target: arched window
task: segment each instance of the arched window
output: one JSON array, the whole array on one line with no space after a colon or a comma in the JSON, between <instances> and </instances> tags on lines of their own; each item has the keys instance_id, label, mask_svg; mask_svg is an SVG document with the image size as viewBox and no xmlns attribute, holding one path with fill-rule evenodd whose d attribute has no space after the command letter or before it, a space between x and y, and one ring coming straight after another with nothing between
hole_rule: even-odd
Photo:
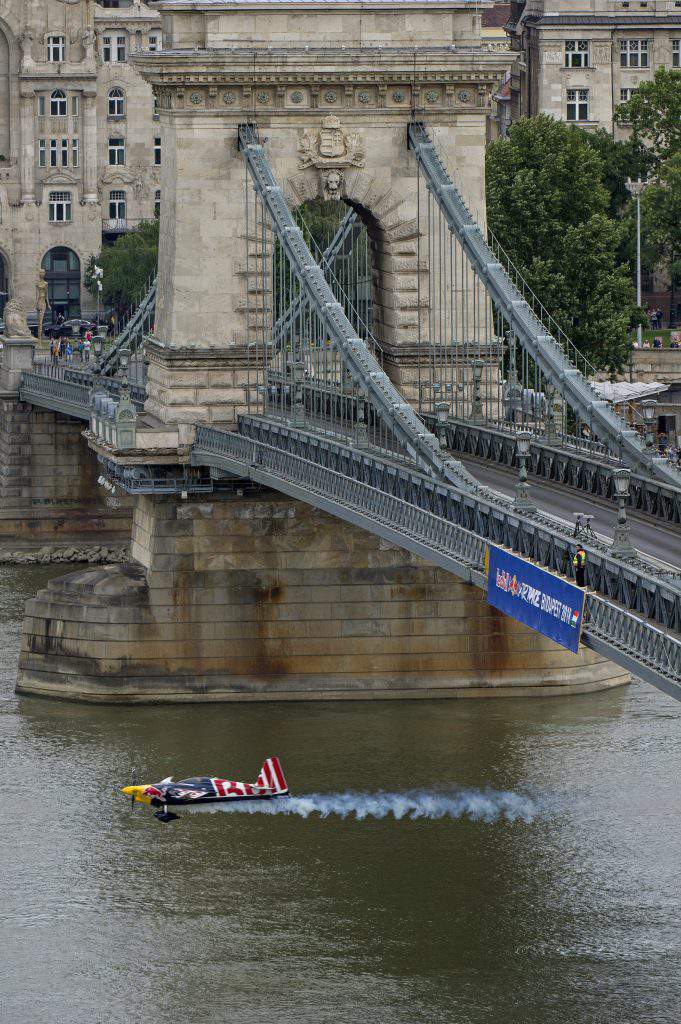
<instances>
[{"instance_id":1,"label":"arched window","mask_svg":"<svg viewBox=\"0 0 681 1024\"><path fill-rule=\"evenodd\" d=\"M42 261L42 266L46 271L46 278L48 285L48 297L51 308L51 315L54 321L60 312L66 319L80 315L81 266L79 258L73 250L65 247L57 247L48 251Z\"/></svg>"},{"instance_id":2,"label":"arched window","mask_svg":"<svg viewBox=\"0 0 681 1024\"><path fill-rule=\"evenodd\" d=\"M125 116L125 110L126 104L124 91L119 88L112 88L108 94L108 116L112 118L121 118Z\"/></svg>"},{"instance_id":3,"label":"arched window","mask_svg":"<svg viewBox=\"0 0 681 1024\"><path fill-rule=\"evenodd\" d=\"M50 112L51 116L66 116L67 110L67 103L65 94L62 90L58 89L51 92L50 103Z\"/></svg>"},{"instance_id":4,"label":"arched window","mask_svg":"<svg viewBox=\"0 0 681 1024\"><path fill-rule=\"evenodd\" d=\"M160 217L161 199L161 190L155 190L154 211L155 217Z\"/></svg>"},{"instance_id":5,"label":"arched window","mask_svg":"<svg viewBox=\"0 0 681 1024\"><path fill-rule=\"evenodd\" d=\"M115 221L125 221L126 217L126 193L122 190L112 190L109 194L109 219Z\"/></svg>"}]
</instances>

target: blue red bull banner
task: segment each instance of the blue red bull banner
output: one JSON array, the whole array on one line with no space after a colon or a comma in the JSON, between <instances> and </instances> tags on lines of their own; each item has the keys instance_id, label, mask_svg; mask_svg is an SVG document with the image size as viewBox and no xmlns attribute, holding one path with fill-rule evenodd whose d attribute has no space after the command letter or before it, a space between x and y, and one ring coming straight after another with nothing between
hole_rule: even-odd
<instances>
[{"instance_id":1,"label":"blue red bull banner","mask_svg":"<svg viewBox=\"0 0 681 1024\"><path fill-rule=\"evenodd\" d=\"M488 545L488 603L573 652L577 653L581 631L585 596L584 591L573 584L515 555L495 546Z\"/></svg>"}]
</instances>

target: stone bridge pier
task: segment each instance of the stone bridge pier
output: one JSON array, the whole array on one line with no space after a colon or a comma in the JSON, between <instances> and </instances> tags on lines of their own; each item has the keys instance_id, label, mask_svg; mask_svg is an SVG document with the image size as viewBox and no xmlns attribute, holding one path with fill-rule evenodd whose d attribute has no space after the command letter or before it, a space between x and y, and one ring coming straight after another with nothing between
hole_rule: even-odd
<instances>
[{"instance_id":1,"label":"stone bridge pier","mask_svg":"<svg viewBox=\"0 0 681 1024\"><path fill-rule=\"evenodd\" d=\"M129 542L131 519L130 502L124 498L116 507L108 507L97 484L99 474L96 457L82 437L83 423L66 415L33 406L19 399L19 379L22 370L31 368L35 345L33 339L4 338L0 374L0 544L70 540L108 541L125 544Z\"/></svg>"},{"instance_id":2,"label":"stone bridge pier","mask_svg":"<svg viewBox=\"0 0 681 1024\"><path fill-rule=\"evenodd\" d=\"M577 657L488 606L481 591L360 529L271 491L239 496L235 491L206 499L140 498L135 508L131 565L91 568L54 580L27 605L17 688L19 692L113 702L349 699L577 694L620 684L628 678L619 668L584 649Z\"/></svg>"}]
</instances>

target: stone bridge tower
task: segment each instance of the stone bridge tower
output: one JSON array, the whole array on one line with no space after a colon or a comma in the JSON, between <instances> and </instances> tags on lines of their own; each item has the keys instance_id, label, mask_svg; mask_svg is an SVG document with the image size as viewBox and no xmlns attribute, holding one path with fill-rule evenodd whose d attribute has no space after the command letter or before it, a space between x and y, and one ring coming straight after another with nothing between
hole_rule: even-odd
<instances>
[{"instance_id":1,"label":"stone bridge tower","mask_svg":"<svg viewBox=\"0 0 681 1024\"><path fill-rule=\"evenodd\" d=\"M484 152L490 95L510 60L505 43L481 42L479 10L486 5L462 0L380 0L217 2L213 0L169 0L159 5L164 27L164 52L136 56L136 65L155 90L162 127L161 243L155 344L150 346L148 411L169 426L177 425L179 444L186 443L196 421L229 422L243 401L245 347L249 332L247 291L257 291L257 282L247 280L247 234L244 165L237 148L237 130L240 123L257 122L276 176L293 207L312 197L343 198L358 211L368 230L373 250L375 330L386 356L386 368L397 384L413 375L418 317L428 316L417 300L417 275L428 273L423 261L417 266L417 166L407 147L407 123L415 117L427 121L474 212L484 217Z\"/></svg>"},{"instance_id":2,"label":"stone bridge tower","mask_svg":"<svg viewBox=\"0 0 681 1024\"><path fill-rule=\"evenodd\" d=\"M237 147L238 124L257 121L273 170L293 205L313 196L343 197L357 209L367 226L373 248L378 331L391 375L397 380L415 356L417 276L429 270L417 262L416 162L407 148L407 122L415 117L428 121L472 208L482 215L485 131L489 95L509 56L480 42L478 12L484 3L430 0L169 0L158 5L164 24L164 52L137 56L136 62L157 93L163 133L160 267L155 340L150 346L148 416L137 432L147 449L138 458L177 461L177 448L191 441L196 421L229 423L242 404L249 324L245 166ZM131 565L86 570L53 582L28 604L17 689L27 692L109 701L387 698L580 692L623 683L624 673L585 650L577 658L486 605L483 595L420 559L296 500L236 484L210 495L142 496L135 503Z\"/></svg>"}]
</instances>

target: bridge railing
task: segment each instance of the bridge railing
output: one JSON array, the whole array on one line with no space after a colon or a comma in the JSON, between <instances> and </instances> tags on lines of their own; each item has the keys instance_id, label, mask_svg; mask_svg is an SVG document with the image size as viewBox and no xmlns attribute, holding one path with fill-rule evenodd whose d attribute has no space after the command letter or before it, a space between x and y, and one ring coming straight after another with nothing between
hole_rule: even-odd
<instances>
[{"instance_id":1,"label":"bridge railing","mask_svg":"<svg viewBox=\"0 0 681 1024\"><path fill-rule=\"evenodd\" d=\"M554 571L568 575L573 573L572 561L575 545L572 529L554 517L539 511L532 513L518 511L510 500L479 484L473 488L431 480L413 467L395 465L378 453L352 449L344 438L315 437L314 424L302 429L257 417L244 416L239 419L238 430L253 440L291 452L311 464L320 464L354 478L366 480L368 471L373 486L410 502L415 506L435 513L498 544L514 549ZM673 630L681 631L681 573L642 559L629 560L613 555L608 544L592 540L583 542L588 554L587 577L590 587Z\"/></svg>"},{"instance_id":2,"label":"bridge railing","mask_svg":"<svg viewBox=\"0 0 681 1024\"><path fill-rule=\"evenodd\" d=\"M200 425L191 456L192 465L209 465L226 472L249 477L316 506L383 537L484 588L484 560L486 540L477 530L470 530L448 519L442 505L440 514L421 508L410 500L388 493L373 485L298 455L231 432ZM681 700L681 640L600 595L589 594L582 640L662 689ZM355 453L360 465L371 457Z\"/></svg>"},{"instance_id":3,"label":"bridge railing","mask_svg":"<svg viewBox=\"0 0 681 1024\"><path fill-rule=\"evenodd\" d=\"M547 481L579 490L598 498L615 501L614 472L622 464L606 450L600 447L585 451L557 433L554 441L538 435L531 441L527 467L530 474ZM510 468L517 468L517 432L504 423L471 424L467 421L449 419L441 424L434 415L426 414L423 421L443 439L447 449L460 454L467 454ZM639 474L631 474L629 482L630 497L626 500L629 507L669 524L681 524L681 490Z\"/></svg>"}]
</instances>

